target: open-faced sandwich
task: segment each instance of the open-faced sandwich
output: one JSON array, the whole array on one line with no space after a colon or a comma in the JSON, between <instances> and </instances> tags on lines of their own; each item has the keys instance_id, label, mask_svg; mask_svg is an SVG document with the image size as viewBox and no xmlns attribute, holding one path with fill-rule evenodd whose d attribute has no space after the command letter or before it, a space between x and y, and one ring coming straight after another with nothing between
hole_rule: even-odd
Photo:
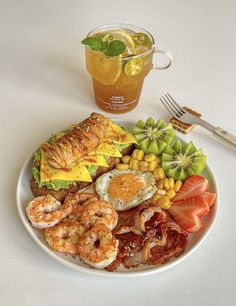
<instances>
[{"instance_id":1,"label":"open-faced sandwich","mask_svg":"<svg viewBox=\"0 0 236 306\"><path fill-rule=\"evenodd\" d=\"M151 117L145 122L139 119L132 134L102 115L93 112L90 117L66 131L56 134L40 147L34 155L33 172L31 188L35 197L27 206L26 210L28 218L33 227L43 231L45 240L52 250L69 254L76 256L85 263L94 268L115 271L121 266L130 269L144 264L149 265L155 265L164 264L174 259L184 252L189 240L189 233L194 233L204 226L203 217L207 215L214 203L215 194L209 191L208 181L201 174L206 164L206 159L201 150L196 148L192 142L185 144L175 138L175 132L171 124L165 124L163 120L154 121Z\"/></svg>"},{"instance_id":2,"label":"open-faced sandwich","mask_svg":"<svg viewBox=\"0 0 236 306\"><path fill-rule=\"evenodd\" d=\"M34 155L33 174L31 185L32 192L36 196L51 194L57 199L61 201L65 198L66 194L79 190L90 184L100 175L114 168L116 164L123 156L131 153L133 149L133 143L137 143L133 136L118 125L114 123L109 119L97 113L92 113L90 117L86 119L78 125L74 125L66 131L58 133L54 135L36 151Z\"/></svg>"}]
</instances>

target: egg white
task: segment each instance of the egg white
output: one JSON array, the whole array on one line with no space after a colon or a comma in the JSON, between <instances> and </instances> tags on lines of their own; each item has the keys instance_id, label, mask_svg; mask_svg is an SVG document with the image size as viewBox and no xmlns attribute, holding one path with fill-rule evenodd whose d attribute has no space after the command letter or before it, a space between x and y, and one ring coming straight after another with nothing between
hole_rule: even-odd
<instances>
[{"instance_id":1,"label":"egg white","mask_svg":"<svg viewBox=\"0 0 236 306\"><path fill-rule=\"evenodd\" d=\"M151 172L146 172L128 169L126 170L119 170L115 169L102 175L96 180L95 185L95 189L98 196L102 199L106 201L110 202L117 211L123 211L138 206L142 202L151 198L155 193L157 189L156 182L155 178ZM142 179L144 183L144 187L138 191L138 192L130 201L126 202L122 201L122 199L114 199L109 195L108 191L110 183L114 177L123 174L127 173L134 173Z\"/></svg>"}]
</instances>

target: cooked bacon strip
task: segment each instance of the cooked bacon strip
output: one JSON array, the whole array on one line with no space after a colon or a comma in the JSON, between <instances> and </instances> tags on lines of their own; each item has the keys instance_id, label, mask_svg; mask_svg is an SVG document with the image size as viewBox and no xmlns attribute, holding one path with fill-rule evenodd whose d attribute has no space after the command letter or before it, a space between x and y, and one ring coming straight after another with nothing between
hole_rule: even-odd
<instances>
[{"instance_id":1,"label":"cooked bacon strip","mask_svg":"<svg viewBox=\"0 0 236 306\"><path fill-rule=\"evenodd\" d=\"M149 241L147 241L141 249L135 252L129 256L125 256L122 261L123 265L127 268L133 268L137 267L142 264L145 264L147 261L150 255L150 251L151 245Z\"/></svg>"},{"instance_id":2,"label":"cooked bacon strip","mask_svg":"<svg viewBox=\"0 0 236 306\"><path fill-rule=\"evenodd\" d=\"M147 254L149 255L146 244L145 240L145 236L135 234L130 230L131 231L120 234L115 234L116 239L120 240L119 241L119 252L117 257L115 261L106 268L109 271L116 271L122 262L127 268L130 267L134 267L138 266L142 261L143 264L145 259L145 263L146 262L148 258Z\"/></svg>"},{"instance_id":3,"label":"cooked bacon strip","mask_svg":"<svg viewBox=\"0 0 236 306\"><path fill-rule=\"evenodd\" d=\"M165 241L164 245L159 245L157 244L151 248L150 252L150 256L147 263L152 265L163 264L178 256L183 253L187 245L188 241L188 233L183 230L168 216L168 221L159 225L159 233L162 237L162 241Z\"/></svg>"},{"instance_id":4,"label":"cooked bacon strip","mask_svg":"<svg viewBox=\"0 0 236 306\"><path fill-rule=\"evenodd\" d=\"M155 220L155 224L157 223L164 222L166 219L166 215L164 211L159 207L155 205L149 205L147 208L147 205L140 205L137 209L135 214L134 217L134 226L133 231L137 233L137 234L141 234L146 231L146 223L151 220Z\"/></svg>"},{"instance_id":5,"label":"cooked bacon strip","mask_svg":"<svg viewBox=\"0 0 236 306\"><path fill-rule=\"evenodd\" d=\"M134 225L134 216L136 213L136 209L138 208L134 208L124 211L119 211L118 214L118 222L116 227L114 231L114 234L122 234L122 233L131 231L131 230Z\"/></svg>"},{"instance_id":6,"label":"cooked bacon strip","mask_svg":"<svg viewBox=\"0 0 236 306\"><path fill-rule=\"evenodd\" d=\"M119 241L119 257L123 258L123 257L132 255L133 254L138 251L144 246L145 242L145 236L143 235L137 235L131 231L123 234L116 234L115 236Z\"/></svg>"},{"instance_id":7,"label":"cooked bacon strip","mask_svg":"<svg viewBox=\"0 0 236 306\"><path fill-rule=\"evenodd\" d=\"M116 271L119 267L122 262L122 258L118 257L117 257L115 261L113 261L110 265L105 268L107 271L112 272Z\"/></svg>"},{"instance_id":8,"label":"cooked bacon strip","mask_svg":"<svg viewBox=\"0 0 236 306\"><path fill-rule=\"evenodd\" d=\"M180 255L185 250L188 240L188 235L185 231L181 229L171 217L169 213L164 211L150 202L132 209L118 213L119 217L118 224L113 233L119 241L119 252L116 260L106 269L110 271L116 271L121 263L127 268L133 268L146 263L152 265L163 264Z\"/></svg>"},{"instance_id":9,"label":"cooked bacon strip","mask_svg":"<svg viewBox=\"0 0 236 306\"><path fill-rule=\"evenodd\" d=\"M131 231L135 233L136 234L141 235L144 231L145 233L145 225L155 215L155 223L162 222L164 222L166 218L166 215L164 211L159 207L155 205L153 205L147 201L145 201L137 207L126 211L122 211L118 212L119 217L118 219L118 223L116 227L114 232L115 234L119 234Z\"/></svg>"},{"instance_id":10,"label":"cooked bacon strip","mask_svg":"<svg viewBox=\"0 0 236 306\"><path fill-rule=\"evenodd\" d=\"M98 146L102 143L107 133L109 124L109 119L101 115L102 114L92 113L89 118L88 118L83 121L78 125L57 140L52 144L45 143L42 147L47 153L47 160L50 165L55 168L62 169L68 169L71 165L71 164L87 154Z\"/></svg>"}]
</instances>

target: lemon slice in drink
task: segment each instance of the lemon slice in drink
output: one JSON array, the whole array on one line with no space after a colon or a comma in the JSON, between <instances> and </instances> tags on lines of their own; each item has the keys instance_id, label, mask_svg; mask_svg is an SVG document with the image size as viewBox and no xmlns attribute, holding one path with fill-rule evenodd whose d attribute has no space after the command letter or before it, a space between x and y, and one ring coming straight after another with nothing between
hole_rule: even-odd
<instances>
[{"instance_id":1,"label":"lemon slice in drink","mask_svg":"<svg viewBox=\"0 0 236 306\"><path fill-rule=\"evenodd\" d=\"M127 46L131 48L134 48L135 47L135 43L130 34L123 29L120 29L116 30L112 30L108 33L115 39L117 39L123 41L126 45Z\"/></svg>"},{"instance_id":2,"label":"lemon slice in drink","mask_svg":"<svg viewBox=\"0 0 236 306\"><path fill-rule=\"evenodd\" d=\"M111 85L115 83L119 78L122 71L122 57L121 55L116 57L111 58L107 57L101 53L96 52L96 53L91 50L90 51L87 47L86 53L87 61L86 59L87 67L87 68L92 77L99 82L105 85Z\"/></svg>"},{"instance_id":3,"label":"lemon slice in drink","mask_svg":"<svg viewBox=\"0 0 236 306\"><path fill-rule=\"evenodd\" d=\"M124 71L127 76L135 76L141 72L144 66L144 63L142 58L140 57L136 58L134 58L130 60L126 63L124 67Z\"/></svg>"},{"instance_id":4,"label":"lemon slice in drink","mask_svg":"<svg viewBox=\"0 0 236 306\"><path fill-rule=\"evenodd\" d=\"M135 44L135 47L142 46L148 49L151 49L152 45L152 43L150 39L147 34L139 32L132 34L131 37Z\"/></svg>"},{"instance_id":5,"label":"lemon slice in drink","mask_svg":"<svg viewBox=\"0 0 236 306\"><path fill-rule=\"evenodd\" d=\"M113 39L114 40L119 40L123 42L126 46L126 51L124 55L122 56L131 55L135 53L135 43L131 36L126 30L122 29L118 29L116 30L112 30L108 32L109 37Z\"/></svg>"},{"instance_id":6,"label":"lemon slice in drink","mask_svg":"<svg viewBox=\"0 0 236 306\"><path fill-rule=\"evenodd\" d=\"M114 40L119 40L123 42L126 46L126 50L123 54L123 56L131 55L135 54L135 43L131 36L136 32L134 32L128 29L116 29L114 30L106 31L97 33L93 36L96 37L100 38L104 41L106 41L109 43Z\"/></svg>"}]
</instances>

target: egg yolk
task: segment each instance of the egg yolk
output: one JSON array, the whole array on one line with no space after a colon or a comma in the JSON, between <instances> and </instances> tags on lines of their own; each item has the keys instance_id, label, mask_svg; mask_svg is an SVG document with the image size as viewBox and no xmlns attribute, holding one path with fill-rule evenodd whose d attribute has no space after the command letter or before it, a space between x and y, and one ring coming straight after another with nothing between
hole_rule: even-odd
<instances>
[{"instance_id":1,"label":"egg yolk","mask_svg":"<svg viewBox=\"0 0 236 306\"><path fill-rule=\"evenodd\" d=\"M111 198L115 200L116 199L120 199L121 201L126 203L133 199L138 193L139 191L145 187L145 183L144 180L137 175L133 173L126 173L114 177L111 181L108 190L108 192Z\"/></svg>"}]
</instances>

